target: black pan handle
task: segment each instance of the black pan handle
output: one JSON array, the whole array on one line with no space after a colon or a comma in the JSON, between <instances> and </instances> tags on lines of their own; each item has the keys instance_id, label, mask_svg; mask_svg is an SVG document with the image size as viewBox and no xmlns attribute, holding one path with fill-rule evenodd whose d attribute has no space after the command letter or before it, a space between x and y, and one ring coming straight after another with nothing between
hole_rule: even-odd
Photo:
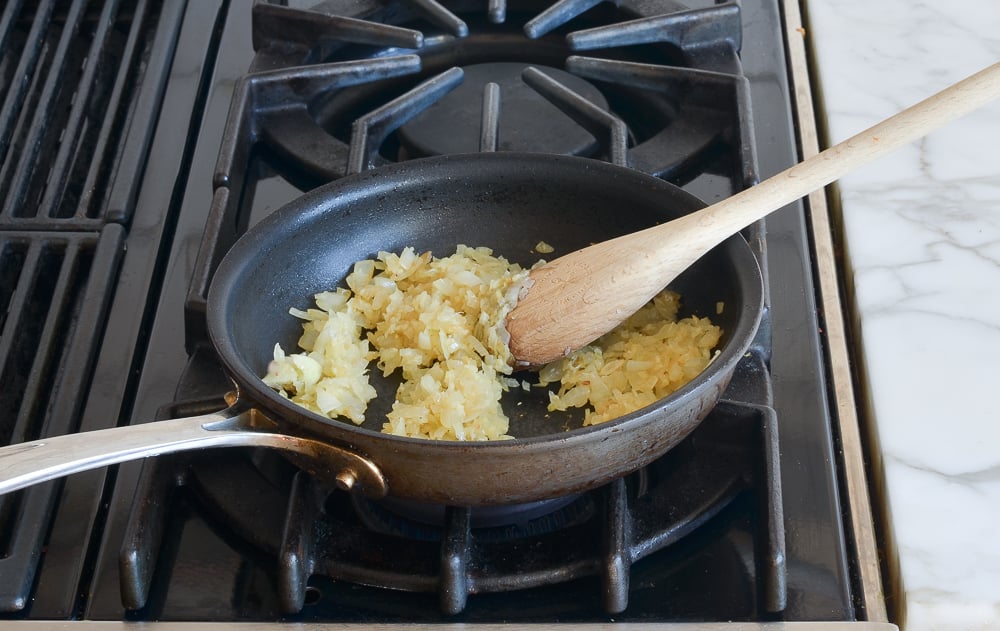
<instances>
[{"instance_id":1,"label":"black pan handle","mask_svg":"<svg viewBox=\"0 0 1000 631\"><path fill-rule=\"evenodd\" d=\"M270 431L275 424L258 410L237 401L227 409L214 413L42 439L0 448L0 494L12 492L42 482L116 463L175 452L213 447L265 447L289 452L289 457L302 469L343 489L360 492L372 498L384 497L389 492L384 476L373 462L346 449L313 439Z\"/></svg>"}]
</instances>

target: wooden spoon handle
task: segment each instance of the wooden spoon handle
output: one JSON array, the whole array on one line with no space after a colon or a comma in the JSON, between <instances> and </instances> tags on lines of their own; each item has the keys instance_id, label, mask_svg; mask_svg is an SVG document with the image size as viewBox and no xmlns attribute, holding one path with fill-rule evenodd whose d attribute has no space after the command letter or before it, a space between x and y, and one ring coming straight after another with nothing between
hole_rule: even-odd
<instances>
[{"instance_id":1,"label":"wooden spoon handle","mask_svg":"<svg viewBox=\"0 0 1000 631\"><path fill-rule=\"evenodd\" d=\"M922 137L951 121L972 112L1000 96L1000 62L986 68L832 147L781 172L758 185L741 192L698 213L704 239L698 247L709 249L731 235L783 206L827 185L851 171L891 152L912 141Z\"/></svg>"}]
</instances>

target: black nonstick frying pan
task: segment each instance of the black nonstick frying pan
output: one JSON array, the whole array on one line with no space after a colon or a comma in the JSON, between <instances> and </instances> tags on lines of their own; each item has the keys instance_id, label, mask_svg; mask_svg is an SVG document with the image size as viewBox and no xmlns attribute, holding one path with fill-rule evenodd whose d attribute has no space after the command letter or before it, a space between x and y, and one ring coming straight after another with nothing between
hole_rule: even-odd
<instances>
[{"instance_id":1,"label":"black nonstick frying pan","mask_svg":"<svg viewBox=\"0 0 1000 631\"><path fill-rule=\"evenodd\" d=\"M372 381L379 393L361 426L312 414L281 397L261 381L277 341L291 352L301 332L301 322L288 313L289 307L308 308L315 293L339 286L356 261L409 246L441 256L453 253L456 245L484 246L527 267L540 257L532 249L541 240L556 247L556 255L674 218L705 205L684 191L643 173L584 158L536 154L488 153L412 160L353 175L307 193L255 225L228 252L214 276L208 299L209 334L236 387L230 408L216 414L40 440L0 449L0 493L73 472L160 453L212 446L261 446L287 450L299 466L322 478L362 492L452 505L475 506L535 501L595 487L651 462L686 437L717 402L756 332L762 309L762 281L757 261L742 236L732 237L702 259L671 286L682 294L683 312L708 316L724 330L719 356L691 383L655 404L599 426L580 427L581 414L546 412L546 391L510 392L503 401L515 440L477 443L455 443L388 436L379 432L398 384L373 370Z\"/></svg>"}]
</instances>

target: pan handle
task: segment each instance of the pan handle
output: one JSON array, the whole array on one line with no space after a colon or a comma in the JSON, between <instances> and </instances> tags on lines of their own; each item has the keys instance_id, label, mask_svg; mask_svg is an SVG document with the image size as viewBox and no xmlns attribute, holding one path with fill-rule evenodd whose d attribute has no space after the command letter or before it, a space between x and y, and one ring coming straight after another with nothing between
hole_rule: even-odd
<instances>
[{"instance_id":1,"label":"pan handle","mask_svg":"<svg viewBox=\"0 0 1000 631\"><path fill-rule=\"evenodd\" d=\"M263 447L286 451L295 464L310 473L343 489L358 491L370 497L384 497L388 490L384 476L374 463L346 449L317 440L270 431L276 425L257 409L236 401L227 409L214 413L41 439L0 448L0 495L74 473L131 460L182 451L214 447Z\"/></svg>"}]
</instances>

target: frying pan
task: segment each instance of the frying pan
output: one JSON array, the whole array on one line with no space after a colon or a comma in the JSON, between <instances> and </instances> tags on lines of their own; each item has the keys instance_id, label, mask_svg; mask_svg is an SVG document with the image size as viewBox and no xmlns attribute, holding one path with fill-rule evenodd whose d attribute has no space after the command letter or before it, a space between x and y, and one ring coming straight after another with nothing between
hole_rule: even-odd
<instances>
[{"instance_id":1,"label":"frying pan","mask_svg":"<svg viewBox=\"0 0 1000 631\"><path fill-rule=\"evenodd\" d=\"M211 415L163 421L23 443L0 449L0 493L73 472L160 453L213 446L260 446L285 450L298 466L327 481L377 497L383 495L450 505L477 506L535 501L593 488L646 465L685 438L716 404L756 332L763 306L762 281L757 261L744 239L737 235L718 246L670 286L682 294L683 312L707 315L724 330L719 355L697 378L661 401L610 422L582 428L582 413L547 413L547 393L539 388L507 393L503 402L515 440L459 443L398 437L379 432L399 382L372 370L372 383L380 395L371 403L363 425L323 418L286 400L261 382L277 341L288 351L295 350L302 325L287 310L311 306L313 294L339 286L356 261L409 246L441 256L452 254L457 244L492 247L494 253L527 266L539 259L533 247L543 240L563 253L683 215L705 205L682 190L643 173L589 159L538 154L488 153L419 159L370 170L315 189L269 215L245 233L224 258L214 276L208 298L207 330L236 387L227 410Z\"/></svg>"}]
</instances>

